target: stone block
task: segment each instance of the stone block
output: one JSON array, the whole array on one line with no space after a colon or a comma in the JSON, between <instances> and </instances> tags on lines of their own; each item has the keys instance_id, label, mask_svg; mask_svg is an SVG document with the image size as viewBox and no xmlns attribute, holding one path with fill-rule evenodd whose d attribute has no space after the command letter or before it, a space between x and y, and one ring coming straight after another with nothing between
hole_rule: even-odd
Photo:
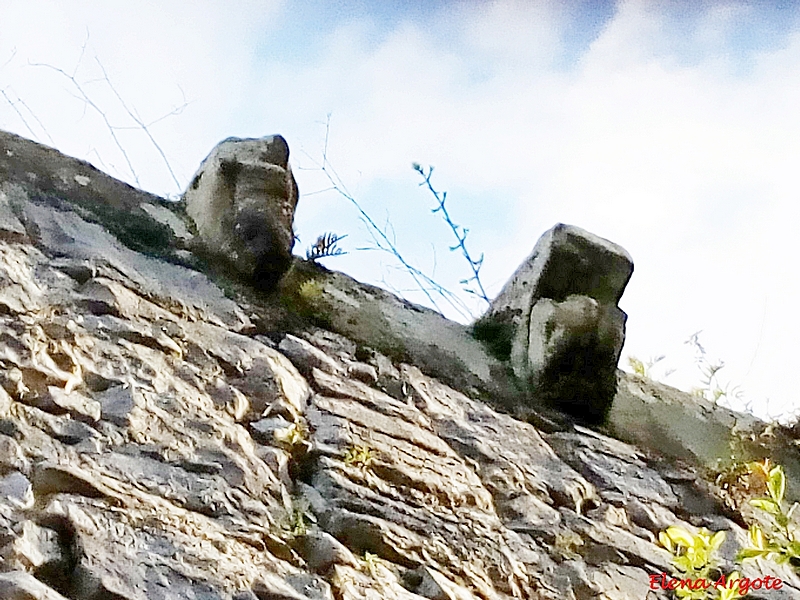
<instances>
[{"instance_id":1,"label":"stone block","mask_svg":"<svg viewBox=\"0 0 800 600\"><path fill-rule=\"evenodd\" d=\"M196 224L199 236L208 252L225 260L235 271L261 288L272 290L291 263L291 251L294 243L293 218L298 196L297 186L288 163L289 149L283 137L277 135L254 139L229 138L219 143L201 165L184 195L187 213Z\"/></svg>"},{"instance_id":2,"label":"stone block","mask_svg":"<svg viewBox=\"0 0 800 600\"><path fill-rule=\"evenodd\" d=\"M520 266L484 315L474 326L475 335L486 343L497 357L509 361L513 374L525 383L536 399L589 423L604 423L616 390L616 367L624 341L626 316L617 304L633 271L633 261L623 248L577 227L559 224L543 235L526 261Z\"/></svg>"}]
</instances>

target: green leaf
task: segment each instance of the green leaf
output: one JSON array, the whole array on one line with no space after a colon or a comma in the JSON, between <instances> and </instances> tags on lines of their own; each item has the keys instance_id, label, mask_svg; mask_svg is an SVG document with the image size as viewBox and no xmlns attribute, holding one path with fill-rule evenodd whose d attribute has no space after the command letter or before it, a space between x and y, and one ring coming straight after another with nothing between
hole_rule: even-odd
<instances>
[{"instance_id":1,"label":"green leaf","mask_svg":"<svg viewBox=\"0 0 800 600\"><path fill-rule=\"evenodd\" d=\"M758 549L764 549L766 544L765 543L765 538L762 529L757 525L751 525L749 530L749 534L750 542L752 547Z\"/></svg>"},{"instance_id":2,"label":"green leaf","mask_svg":"<svg viewBox=\"0 0 800 600\"><path fill-rule=\"evenodd\" d=\"M739 592L739 588L736 586L734 587L721 589L718 596L718 600L737 600L743 597Z\"/></svg>"},{"instance_id":3,"label":"green leaf","mask_svg":"<svg viewBox=\"0 0 800 600\"><path fill-rule=\"evenodd\" d=\"M782 501L784 496L786 483L783 468L779 465L771 470L769 474L768 487L769 493L773 500L779 505Z\"/></svg>"},{"instance_id":4,"label":"green leaf","mask_svg":"<svg viewBox=\"0 0 800 600\"><path fill-rule=\"evenodd\" d=\"M752 559L765 557L770 552L767 550L755 548L742 548L738 553L735 560L739 561Z\"/></svg>"},{"instance_id":5,"label":"green leaf","mask_svg":"<svg viewBox=\"0 0 800 600\"><path fill-rule=\"evenodd\" d=\"M669 552L674 553L675 550L675 546L672 540L666 533L667 532L661 531L663 532L659 532L658 538L661 545L665 547Z\"/></svg>"},{"instance_id":6,"label":"green leaf","mask_svg":"<svg viewBox=\"0 0 800 600\"><path fill-rule=\"evenodd\" d=\"M675 558L672 562L675 567L683 573L687 573L693 570L693 565L691 560L686 556L680 556Z\"/></svg>"},{"instance_id":7,"label":"green leaf","mask_svg":"<svg viewBox=\"0 0 800 600\"><path fill-rule=\"evenodd\" d=\"M695 538L691 533L680 527L676 526L667 527L666 533L672 541L687 548L695 548Z\"/></svg>"},{"instance_id":8,"label":"green leaf","mask_svg":"<svg viewBox=\"0 0 800 600\"><path fill-rule=\"evenodd\" d=\"M751 505L764 511L774 515L780 514L780 507L776 504L774 500L770 498L757 498L749 500Z\"/></svg>"},{"instance_id":9,"label":"green leaf","mask_svg":"<svg viewBox=\"0 0 800 600\"><path fill-rule=\"evenodd\" d=\"M800 558L800 542L793 541L788 545L787 550L788 554L792 557L796 558Z\"/></svg>"},{"instance_id":10,"label":"green leaf","mask_svg":"<svg viewBox=\"0 0 800 600\"><path fill-rule=\"evenodd\" d=\"M633 370L636 375L643 377L647 377L647 368L643 361L633 356L629 356L628 361L630 366Z\"/></svg>"},{"instance_id":11,"label":"green leaf","mask_svg":"<svg viewBox=\"0 0 800 600\"><path fill-rule=\"evenodd\" d=\"M714 552L719 549L724 541L726 536L725 531L718 531L710 538L709 548L710 552Z\"/></svg>"}]
</instances>

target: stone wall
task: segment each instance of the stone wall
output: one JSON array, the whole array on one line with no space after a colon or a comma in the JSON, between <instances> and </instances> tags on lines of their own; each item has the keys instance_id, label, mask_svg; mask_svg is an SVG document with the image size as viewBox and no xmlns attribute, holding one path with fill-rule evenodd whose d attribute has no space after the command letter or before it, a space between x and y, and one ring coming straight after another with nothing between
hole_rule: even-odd
<instances>
[{"instance_id":1,"label":"stone wall","mask_svg":"<svg viewBox=\"0 0 800 600\"><path fill-rule=\"evenodd\" d=\"M514 416L504 402L525 396L507 376L505 364L468 335L470 330L340 274L298 261L275 293L265 293L238 279L200 271L192 240L197 231L180 208L128 187L84 164L23 139L2 133L0 147L0 598L46 600L433 599L618 599L667 598L666 592L649 590L650 575L670 570L669 555L655 540L668 525L727 530L723 566L729 568L748 521L710 476L714 454L739 443L753 453L771 443L759 421L699 403L682 393L620 373L618 391L608 413L609 429L590 429L550 420L546 431ZM766 571L786 581L781 591L753 597L800 598L800 581L788 567L750 563L743 572L753 578ZM125 234L123 215L130 214L140 236ZM794 447L782 439L783 458L796 460Z\"/></svg>"}]
</instances>

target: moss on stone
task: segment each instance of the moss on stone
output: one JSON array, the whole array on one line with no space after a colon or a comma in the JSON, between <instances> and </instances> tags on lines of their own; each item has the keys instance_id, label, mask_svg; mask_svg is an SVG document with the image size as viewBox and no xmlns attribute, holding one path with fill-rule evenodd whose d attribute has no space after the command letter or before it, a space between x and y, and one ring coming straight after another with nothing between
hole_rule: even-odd
<instances>
[{"instance_id":1,"label":"moss on stone","mask_svg":"<svg viewBox=\"0 0 800 600\"><path fill-rule=\"evenodd\" d=\"M169 260L176 245L176 239L171 229L166 225L155 220L141 210L126 210L101 201L95 201L79 196L64 198L57 194L33 191L29 192L32 201L46 203L61 209L75 211L85 220L99 225L111 234L121 243L130 249L146 255Z\"/></svg>"},{"instance_id":2,"label":"moss on stone","mask_svg":"<svg viewBox=\"0 0 800 600\"><path fill-rule=\"evenodd\" d=\"M331 329L330 307L326 306L323 278L323 273L318 265L299 260L295 260L293 265L280 282L278 291L280 303L286 310L312 325L324 328Z\"/></svg>"},{"instance_id":3,"label":"moss on stone","mask_svg":"<svg viewBox=\"0 0 800 600\"><path fill-rule=\"evenodd\" d=\"M605 424L615 395L617 382L613 354L602 343L595 332L571 337L559 348L546 367L533 383L536 397L547 405L571 416L586 424L599 425Z\"/></svg>"},{"instance_id":4,"label":"moss on stone","mask_svg":"<svg viewBox=\"0 0 800 600\"><path fill-rule=\"evenodd\" d=\"M510 322L505 322L492 318L479 320L471 327L471 332L472 336L483 344L492 356L502 361L506 361L510 358L512 347L512 342L514 335L514 325Z\"/></svg>"}]
</instances>

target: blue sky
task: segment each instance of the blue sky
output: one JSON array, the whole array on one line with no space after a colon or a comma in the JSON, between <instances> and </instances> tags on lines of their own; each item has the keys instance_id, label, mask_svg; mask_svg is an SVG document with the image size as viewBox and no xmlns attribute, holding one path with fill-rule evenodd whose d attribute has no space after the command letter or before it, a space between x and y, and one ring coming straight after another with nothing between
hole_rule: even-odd
<instances>
[{"instance_id":1,"label":"blue sky","mask_svg":"<svg viewBox=\"0 0 800 600\"><path fill-rule=\"evenodd\" d=\"M653 373L678 387L689 388L701 378L685 340L698 329L710 358L725 360L722 380L741 387L752 408L762 416L800 409L794 351L800 332L800 286L796 281L800 131L800 4L791 2L280 2L239 0L186 2L75 0L71 2L6 0L0 6L0 127L43 141L155 193L177 195L215 143L231 135L253 137L280 132L288 140L302 196L297 214L298 254L326 230L344 234L345 257L326 259L327 266L400 291L414 302L426 300L387 252L365 249L375 245L352 205L335 191L319 168L329 122L327 158L345 186L413 264L456 292L469 272L463 260L449 250L453 235L431 211L433 200L420 186L411 162L435 166L434 184L448 192L448 206L456 222L470 229L468 245L475 255L485 254L483 281L491 296L497 293L545 230L558 222L572 223L621 244L632 254L637 269L621 304L629 316L625 353L645 359L666 354ZM175 175L105 81L102 69L129 110L147 124ZM68 74L115 126L116 143L102 116L84 102ZM479 313L482 304L462 294L471 311ZM444 304L447 316L466 319Z\"/></svg>"}]
</instances>

